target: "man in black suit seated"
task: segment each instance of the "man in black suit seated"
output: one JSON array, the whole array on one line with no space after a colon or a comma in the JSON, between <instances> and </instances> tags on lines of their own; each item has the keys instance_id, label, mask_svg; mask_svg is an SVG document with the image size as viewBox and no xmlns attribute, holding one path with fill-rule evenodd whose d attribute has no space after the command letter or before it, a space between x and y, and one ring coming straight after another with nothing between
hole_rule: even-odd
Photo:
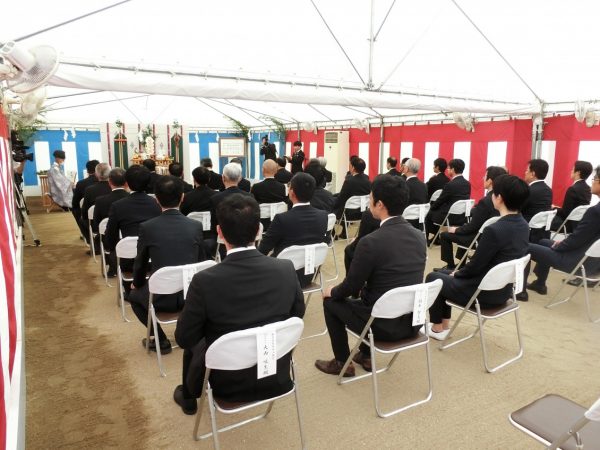
<instances>
[{"instance_id":1,"label":"man in black suit seated","mask_svg":"<svg viewBox=\"0 0 600 450\"><path fill-rule=\"evenodd\" d=\"M430 282L440 278L443 282L442 290L429 310L431 320L429 335L435 339L442 340L446 338L449 332L449 324L451 316L451 307L446 304L447 299L462 306L466 305L482 280L489 270L501 263L520 258L528 253L529 226L519 212L527 199L529 192L527 184L516 176L508 175L500 175L494 180L492 199L494 208L498 210L501 217L498 221L485 229L472 259L457 271L445 270L428 274L425 282ZM512 296L512 285L508 285L499 290L483 292L478 298L480 304L483 309L503 305Z\"/></svg>"},{"instance_id":2,"label":"man in black suit seated","mask_svg":"<svg viewBox=\"0 0 600 450\"><path fill-rule=\"evenodd\" d=\"M327 161L325 157L322 156L317 158L323 170L325 181L327 183L331 183L332 181L332 172L326 169Z\"/></svg>"},{"instance_id":3,"label":"man in black suit seated","mask_svg":"<svg viewBox=\"0 0 600 450\"><path fill-rule=\"evenodd\" d=\"M529 184L530 191L530 195L526 204L523 208L522 215L528 223L534 215L540 212L549 211L552 206L552 189L543 181L546 177L549 169L548 163L544 160L540 159L533 159L528 162L528 166L523 180ZM537 243L542 239L550 238L550 232L543 229L532 229L530 233L530 242Z\"/></svg>"},{"instance_id":4,"label":"man in black suit seated","mask_svg":"<svg viewBox=\"0 0 600 450\"><path fill-rule=\"evenodd\" d=\"M571 175L573 183L567 190L561 207L553 207L557 210L557 214L553 220L551 229L556 232L560 226L573 210L577 207L590 204L591 198L591 192L590 187L586 182L587 178L592 174L593 170L591 163L579 160L575 162ZM572 232L576 227L578 222L569 221L566 225L568 232Z\"/></svg>"},{"instance_id":5,"label":"man in black suit seated","mask_svg":"<svg viewBox=\"0 0 600 450\"><path fill-rule=\"evenodd\" d=\"M368 176L364 172L366 168L366 162L360 158L355 158L351 160L350 167L351 176L346 178L342 186L340 193L335 197L336 201L334 208L336 216L338 219L342 216L346 202L351 196L361 196L368 195L371 189L371 184ZM347 220L356 220L360 219L362 212L358 209L350 209L345 211ZM345 239L345 227L339 238Z\"/></svg>"},{"instance_id":6,"label":"man in black suit seated","mask_svg":"<svg viewBox=\"0 0 600 450\"><path fill-rule=\"evenodd\" d=\"M417 204L424 204L428 202L427 186L417 176L421 166L421 160L414 158L409 158L404 165L407 186L409 190L409 196L408 205Z\"/></svg>"},{"instance_id":7,"label":"man in black suit seated","mask_svg":"<svg viewBox=\"0 0 600 450\"><path fill-rule=\"evenodd\" d=\"M381 221L380 228L362 238L358 244L352 262L344 280L337 286L327 288L324 293L324 313L334 355L333 360L317 360L314 365L323 372L338 375L350 353L345 326L360 334L368 320L374 304L385 292L398 287L421 283L426 261L426 245L424 236L400 216L408 201L408 189L403 178L385 174L377 176L373 182L369 208L374 218ZM395 319L375 319L371 328L377 340L394 341L415 336L419 327L412 327L412 314L408 314ZM371 362L368 346L361 344L360 351L354 358L354 362L362 365L365 370L371 371ZM354 365L350 364L343 376L354 376ZM348 297L359 292L361 297L356 300Z\"/></svg>"},{"instance_id":8,"label":"man in black suit seated","mask_svg":"<svg viewBox=\"0 0 600 450\"><path fill-rule=\"evenodd\" d=\"M448 164L448 170L451 180L443 187L442 192L438 199L431 204L430 211L426 217L426 228L427 232L435 235L440 227L436 224L441 224L451 207L456 201L470 199L471 185L462 175L465 167L464 161L460 159L452 159ZM448 219L451 225L462 225L465 221L465 215L457 215L451 214Z\"/></svg>"},{"instance_id":9,"label":"man in black suit seated","mask_svg":"<svg viewBox=\"0 0 600 450\"><path fill-rule=\"evenodd\" d=\"M380 219L375 219L369 209L366 209L362 214L358 232L356 238L353 239L351 243L346 246L344 250L344 262L346 273L348 273L357 246L362 238L380 228Z\"/></svg>"},{"instance_id":10,"label":"man in black suit seated","mask_svg":"<svg viewBox=\"0 0 600 450\"><path fill-rule=\"evenodd\" d=\"M277 156L277 152L276 147L274 144L268 142L268 135L264 135L262 139L262 145L260 149L260 155L264 156L265 160L269 159L276 160Z\"/></svg>"},{"instance_id":11,"label":"man in black suit seated","mask_svg":"<svg viewBox=\"0 0 600 450\"><path fill-rule=\"evenodd\" d=\"M289 183L293 175L286 168L287 162L285 158L279 157L275 160L278 166L278 169L274 176L275 180L283 184Z\"/></svg>"},{"instance_id":12,"label":"man in black suit seated","mask_svg":"<svg viewBox=\"0 0 600 450\"><path fill-rule=\"evenodd\" d=\"M94 211L93 230L97 232L100 222L109 216L110 207L115 202L130 195L126 189L125 171L120 168L115 168L110 171L108 181L109 185L112 190L111 193L101 196L96 199ZM116 276L116 255L113 250L106 258L108 266L108 276L112 277ZM104 235L104 243L105 249L107 248L106 237Z\"/></svg>"},{"instance_id":13,"label":"man in black suit seated","mask_svg":"<svg viewBox=\"0 0 600 450\"><path fill-rule=\"evenodd\" d=\"M305 155L302 149L302 141L295 141L293 144L293 148L292 157L285 157L291 164L291 171L292 175L299 172L302 172L304 168Z\"/></svg>"},{"instance_id":14,"label":"man in black suit seated","mask_svg":"<svg viewBox=\"0 0 600 450\"><path fill-rule=\"evenodd\" d=\"M276 203L285 201L286 197L284 184L281 183L275 180L274 176L277 171L277 163L274 161L269 159L264 161L262 169L264 178L263 181L256 183L251 187L250 192L252 194L259 204L264 203Z\"/></svg>"},{"instance_id":15,"label":"man in black suit seated","mask_svg":"<svg viewBox=\"0 0 600 450\"><path fill-rule=\"evenodd\" d=\"M89 160L86 164L87 177L77 182L73 191L72 207L71 211L80 230L81 236L85 237L88 234L87 229L87 218L84 223L81 218L81 208L80 203L84 196L85 189L98 181L95 175L95 168L100 162L96 160Z\"/></svg>"},{"instance_id":16,"label":"man in black suit seated","mask_svg":"<svg viewBox=\"0 0 600 450\"><path fill-rule=\"evenodd\" d=\"M546 281L548 277L550 266L569 273L583 257L589 247L600 238L600 203L588 209L575 230L562 241L552 241L548 239L543 239L537 244L530 244L529 249L531 260L537 262L534 272L538 279L528 284L527 288L543 295L547 293ZM600 258L589 258L585 265L587 273L594 274L600 270ZM591 193L600 197L600 165L595 170ZM527 294L519 299L527 300ZM529 266L526 271L526 279L529 272Z\"/></svg>"},{"instance_id":17,"label":"man in black suit seated","mask_svg":"<svg viewBox=\"0 0 600 450\"><path fill-rule=\"evenodd\" d=\"M508 174L504 168L496 166L491 166L486 169L486 174L484 180L484 187L488 193L481 198L475 207L471 210L471 221L459 227L449 227L448 230L440 234L441 254L442 261L446 262L446 266L441 269L433 269L438 270L446 269L455 270L455 265L452 244L455 243L462 246L468 247L477 234L484 222L492 217L500 215L495 208L491 199L494 179L501 175ZM456 258L460 260L465 253L465 249L457 247Z\"/></svg>"},{"instance_id":18,"label":"man in black suit seated","mask_svg":"<svg viewBox=\"0 0 600 450\"><path fill-rule=\"evenodd\" d=\"M209 170L210 174L210 178L208 183L208 187L216 191L221 191L225 189L222 178L221 174L217 173L213 171L213 164L211 158L203 158L201 161L201 166Z\"/></svg>"},{"instance_id":19,"label":"man in black suit seated","mask_svg":"<svg viewBox=\"0 0 600 450\"><path fill-rule=\"evenodd\" d=\"M209 187L208 185L211 175L211 171L202 166L194 169L192 173L195 187L192 191L184 194L184 198L180 208L181 213L187 216L190 212L211 211L211 198L218 193Z\"/></svg>"},{"instance_id":20,"label":"man in black suit seated","mask_svg":"<svg viewBox=\"0 0 600 450\"><path fill-rule=\"evenodd\" d=\"M386 161L386 166L388 171L387 174L394 176L401 176L402 172L398 171L396 167L397 167L397 159L393 157L388 157Z\"/></svg>"},{"instance_id":21,"label":"man in black suit seated","mask_svg":"<svg viewBox=\"0 0 600 450\"><path fill-rule=\"evenodd\" d=\"M242 160L241 159L236 157L236 158L231 158L230 163L234 163L239 165L242 170L240 173L241 175L240 181L238 183L238 187L242 190L246 192L250 193L251 189L251 184L249 180L245 179L242 172L243 170Z\"/></svg>"},{"instance_id":22,"label":"man in black suit seated","mask_svg":"<svg viewBox=\"0 0 600 450\"><path fill-rule=\"evenodd\" d=\"M310 201L316 188L316 183L313 177L307 173L299 172L290 180L289 197L293 206L289 211L275 215L273 221L261 240L258 250L266 255L273 250L273 256L277 256L282 250L293 245L303 245L314 244L325 241L328 219L328 213L310 206ZM304 269L301 269L298 274L302 286L308 285L312 279L313 275L304 275Z\"/></svg>"},{"instance_id":23,"label":"man in black suit seated","mask_svg":"<svg viewBox=\"0 0 600 450\"><path fill-rule=\"evenodd\" d=\"M447 166L447 161L443 158L437 158L434 162L434 174L426 183L428 191L428 198L431 199L432 195L438 190L442 189L450 180L445 173Z\"/></svg>"},{"instance_id":24,"label":"man in black suit seated","mask_svg":"<svg viewBox=\"0 0 600 450\"><path fill-rule=\"evenodd\" d=\"M87 227L88 221L88 213L90 208L95 205L95 202L98 197L111 193L111 188L109 185L108 180L111 168L107 163L100 163L95 167L95 172L98 182L92 184L85 189L81 211L81 220ZM99 251L99 240L95 239L94 244L97 254ZM86 232L85 236L88 242L90 238L89 233L89 228L86 227Z\"/></svg>"},{"instance_id":25,"label":"man in black suit seated","mask_svg":"<svg viewBox=\"0 0 600 450\"><path fill-rule=\"evenodd\" d=\"M401 163L399 170L400 176L402 176L405 180L406 178L406 165L407 161L411 158L406 157L404 158L402 158Z\"/></svg>"},{"instance_id":26,"label":"man in black suit seated","mask_svg":"<svg viewBox=\"0 0 600 450\"><path fill-rule=\"evenodd\" d=\"M184 349L182 383L174 389L174 400L186 414L195 414L197 410L196 398L203 394L202 387L205 371L205 350L221 336L231 332L261 326L294 317L303 317L305 310L304 299L291 261L266 257L254 248L254 240L259 228L259 206L252 197L239 195L230 196L220 203L217 211L219 236L224 240L228 254L221 263L196 274L190 284L183 310L178 320L175 336L178 345ZM290 354L277 360L277 374L260 379L256 378L257 366L238 371L212 371L210 381L215 397L232 402L260 400L288 392L292 386L290 375Z\"/></svg>"},{"instance_id":27,"label":"man in black suit seated","mask_svg":"<svg viewBox=\"0 0 600 450\"><path fill-rule=\"evenodd\" d=\"M191 184L187 183L184 179L183 170L183 165L178 162L174 162L169 164L168 168L169 174L182 180L184 188L184 194L190 192L195 188Z\"/></svg>"},{"instance_id":28,"label":"man in black suit seated","mask_svg":"<svg viewBox=\"0 0 600 450\"><path fill-rule=\"evenodd\" d=\"M311 159L306 166L304 171L313 177L316 183L316 189L310 201L311 206L318 209L326 211L328 214L333 212L335 203L335 199L332 193L324 188L326 184L325 175L323 168L318 159Z\"/></svg>"},{"instance_id":29,"label":"man in black suit seated","mask_svg":"<svg viewBox=\"0 0 600 450\"><path fill-rule=\"evenodd\" d=\"M168 175L159 177L154 187L156 199L162 210L161 215L140 224L137 252L134 264L133 277L129 298L133 311L142 324L146 326L148 322L149 290L146 276L149 271L154 272L163 267L197 263L207 259L204 249L201 223L186 217L179 212L179 206L183 198L183 183L179 178ZM173 294L155 296L153 302L156 312L175 312L183 309L183 292ZM171 344L159 324L157 330L161 353L166 354L171 352ZM151 330L150 349L156 351L156 338L152 339L153 331ZM144 338L141 345L146 346L146 339Z\"/></svg>"},{"instance_id":30,"label":"man in black suit seated","mask_svg":"<svg viewBox=\"0 0 600 450\"><path fill-rule=\"evenodd\" d=\"M150 180L146 189L146 193L150 194L154 192L154 186L156 182L160 175L156 173L156 162L152 159L148 158L142 162L142 165L148 169L150 173Z\"/></svg>"}]
</instances>

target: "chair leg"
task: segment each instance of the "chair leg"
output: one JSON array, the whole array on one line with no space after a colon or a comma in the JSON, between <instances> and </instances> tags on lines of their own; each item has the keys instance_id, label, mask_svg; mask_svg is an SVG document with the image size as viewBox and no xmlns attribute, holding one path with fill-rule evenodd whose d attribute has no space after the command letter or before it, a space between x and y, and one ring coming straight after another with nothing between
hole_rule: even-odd
<instances>
[{"instance_id":1,"label":"chair leg","mask_svg":"<svg viewBox=\"0 0 600 450\"><path fill-rule=\"evenodd\" d=\"M518 310L514 310L516 328L519 346L519 351L517 355L494 367L490 367L488 360L488 357L486 349L484 332L483 327L485 320L481 318L481 313L479 303L476 304L477 316L481 335L480 337L484 363L485 370L489 373L493 373L506 366L520 359L523 355L523 348L521 335L520 330L520 326L518 316Z\"/></svg>"},{"instance_id":2,"label":"chair leg","mask_svg":"<svg viewBox=\"0 0 600 450\"><path fill-rule=\"evenodd\" d=\"M445 225L447 221L447 219L444 219L439 227L432 240L430 246L429 244L429 248L432 248L436 240L440 234L441 232L442 227L447 226L447 225ZM448 221L448 226L449 226L449 222Z\"/></svg>"},{"instance_id":3,"label":"chair leg","mask_svg":"<svg viewBox=\"0 0 600 450\"><path fill-rule=\"evenodd\" d=\"M336 255L335 249L335 245L333 242L331 247L333 259L335 270L335 277L328 279L324 280L327 281L327 282L337 280L339 276L339 272Z\"/></svg>"},{"instance_id":4,"label":"chair leg","mask_svg":"<svg viewBox=\"0 0 600 450\"><path fill-rule=\"evenodd\" d=\"M216 419L216 410L214 404L214 400L212 392L212 389L209 389L208 394L208 402L211 421L211 425L212 431L213 442L215 450L219 450L218 429Z\"/></svg>"},{"instance_id":5,"label":"chair leg","mask_svg":"<svg viewBox=\"0 0 600 450\"><path fill-rule=\"evenodd\" d=\"M293 359L291 361L292 378L293 377L295 388L294 394L295 398L298 422L299 429L301 442L301 446L303 450L306 449L306 442L305 440L303 426L301 410L298 386L295 373L295 365Z\"/></svg>"},{"instance_id":6,"label":"chair leg","mask_svg":"<svg viewBox=\"0 0 600 450\"><path fill-rule=\"evenodd\" d=\"M549 309L566 302L570 301L576 294L578 290L582 287L581 285L577 286L574 290L572 290L571 294L562 300L558 301L556 301L557 298L562 289L566 284L567 283L567 279L566 279L562 282L561 286L557 292L554 296L544 307Z\"/></svg>"},{"instance_id":7,"label":"chair leg","mask_svg":"<svg viewBox=\"0 0 600 450\"><path fill-rule=\"evenodd\" d=\"M348 222L344 211L344 216L343 214L344 220L344 224L346 235L346 240L348 243L350 239L348 231Z\"/></svg>"},{"instance_id":8,"label":"chair leg","mask_svg":"<svg viewBox=\"0 0 600 450\"><path fill-rule=\"evenodd\" d=\"M162 357L159 338L158 337L158 326L156 314L152 304L150 308L151 313L152 323L154 334L156 351L160 374L163 377L167 377L163 367L162 361ZM149 352L149 337L147 343L147 348Z\"/></svg>"},{"instance_id":9,"label":"chair leg","mask_svg":"<svg viewBox=\"0 0 600 450\"><path fill-rule=\"evenodd\" d=\"M589 289L587 285L587 278L586 271L584 266L582 266L582 283L584 287L584 295L587 314L589 319L592 323L596 323L600 322L600 316L594 319L593 314L592 316L589 294Z\"/></svg>"},{"instance_id":10,"label":"chair leg","mask_svg":"<svg viewBox=\"0 0 600 450\"><path fill-rule=\"evenodd\" d=\"M462 320L465 315L473 302L471 299L468 304L462 311L458 318L453 324L448 334L439 346L439 350L443 350L447 348L451 347L472 337L476 334L478 330L477 330L470 335L466 337L452 343L448 344L447 342L453 334L458 325ZM476 296L478 293L476 291Z\"/></svg>"}]
</instances>

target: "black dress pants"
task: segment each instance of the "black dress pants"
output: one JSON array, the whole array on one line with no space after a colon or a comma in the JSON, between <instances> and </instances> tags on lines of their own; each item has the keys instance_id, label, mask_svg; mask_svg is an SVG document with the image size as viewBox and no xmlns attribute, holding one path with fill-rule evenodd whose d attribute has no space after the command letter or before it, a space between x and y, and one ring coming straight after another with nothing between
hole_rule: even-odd
<instances>
[{"instance_id":1,"label":"black dress pants","mask_svg":"<svg viewBox=\"0 0 600 450\"><path fill-rule=\"evenodd\" d=\"M446 262L449 268L455 267L455 263L453 253L453 243L467 247L468 247L477 234L467 235L458 235L454 233L443 232L440 234L441 252L441 257L442 261ZM460 261L466 250L459 247L456 252L456 258Z\"/></svg>"}]
</instances>

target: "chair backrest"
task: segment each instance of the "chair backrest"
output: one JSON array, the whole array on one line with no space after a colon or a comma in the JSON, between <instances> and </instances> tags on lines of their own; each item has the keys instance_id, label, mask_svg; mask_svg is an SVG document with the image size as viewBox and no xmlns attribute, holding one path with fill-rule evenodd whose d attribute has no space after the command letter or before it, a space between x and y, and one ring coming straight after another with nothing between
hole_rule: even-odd
<instances>
[{"instance_id":1,"label":"chair backrest","mask_svg":"<svg viewBox=\"0 0 600 450\"><path fill-rule=\"evenodd\" d=\"M196 212L191 212L186 216L189 218L198 221L202 223L203 230L206 231L210 230L211 226L211 215L210 211L194 211Z\"/></svg>"},{"instance_id":2,"label":"chair backrest","mask_svg":"<svg viewBox=\"0 0 600 450\"><path fill-rule=\"evenodd\" d=\"M137 246L138 236L131 236L120 239L115 248L116 254L118 258L127 258L132 259L136 257L137 253Z\"/></svg>"},{"instance_id":3,"label":"chair backrest","mask_svg":"<svg viewBox=\"0 0 600 450\"><path fill-rule=\"evenodd\" d=\"M523 271L530 259L530 255L528 254L521 258L501 263L489 270L480 283L478 289L485 291L498 290L511 283L516 283L519 277L523 278Z\"/></svg>"},{"instance_id":4,"label":"chair backrest","mask_svg":"<svg viewBox=\"0 0 600 450\"><path fill-rule=\"evenodd\" d=\"M366 210L369 204L369 195L365 195L361 196L353 196L348 199L345 204L344 209L358 209L362 212Z\"/></svg>"},{"instance_id":5,"label":"chair backrest","mask_svg":"<svg viewBox=\"0 0 600 450\"><path fill-rule=\"evenodd\" d=\"M92 205L88 210L88 220L91 221L93 220L94 216L95 205Z\"/></svg>"},{"instance_id":6,"label":"chair backrest","mask_svg":"<svg viewBox=\"0 0 600 450\"><path fill-rule=\"evenodd\" d=\"M427 292L427 299L426 310L432 305L439 293L443 285L442 280L438 279L431 282L395 288L384 293L376 302L372 310L371 315L376 318L381 318L392 319L413 312L416 293L423 291Z\"/></svg>"},{"instance_id":7,"label":"chair backrest","mask_svg":"<svg viewBox=\"0 0 600 450\"><path fill-rule=\"evenodd\" d=\"M600 422L600 398L596 400L596 401L584 414L587 419L591 421Z\"/></svg>"},{"instance_id":8,"label":"chair backrest","mask_svg":"<svg viewBox=\"0 0 600 450\"><path fill-rule=\"evenodd\" d=\"M403 212L402 217L407 220L419 220L419 223L424 223L425 218L429 211L431 206L429 202L425 204L415 204L407 206Z\"/></svg>"},{"instance_id":9,"label":"chair backrest","mask_svg":"<svg viewBox=\"0 0 600 450\"><path fill-rule=\"evenodd\" d=\"M172 294L187 289L187 285L184 283L191 281L191 277L187 276L188 274L192 275L217 264L212 260L207 260L202 262L191 264L175 266L169 266L159 269L151 275L148 281L149 292L153 294Z\"/></svg>"},{"instance_id":10,"label":"chair backrest","mask_svg":"<svg viewBox=\"0 0 600 450\"><path fill-rule=\"evenodd\" d=\"M529 229L543 229L550 230L551 224L554 217L556 216L557 212L556 210L550 210L548 211L542 211L536 214L530 219L529 224Z\"/></svg>"},{"instance_id":11,"label":"chair backrest","mask_svg":"<svg viewBox=\"0 0 600 450\"><path fill-rule=\"evenodd\" d=\"M442 193L442 189L437 189L432 195L430 199L430 202L433 202L437 200L441 194Z\"/></svg>"},{"instance_id":12,"label":"chair backrest","mask_svg":"<svg viewBox=\"0 0 600 450\"><path fill-rule=\"evenodd\" d=\"M285 202L278 202L276 203L262 203L258 206L260 206L260 219L268 219L273 220L274 216L277 214L285 212L289 209Z\"/></svg>"},{"instance_id":13,"label":"chair backrest","mask_svg":"<svg viewBox=\"0 0 600 450\"><path fill-rule=\"evenodd\" d=\"M592 205L580 205L572 210L571 212L568 216L566 220L569 221L580 221L585 213L590 207Z\"/></svg>"},{"instance_id":14,"label":"chair backrest","mask_svg":"<svg viewBox=\"0 0 600 450\"><path fill-rule=\"evenodd\" d=\"M314 248L314 264L315 270L324 263L329 247L324 243L317 243L319 244L300 245L296 245L288 247L278 254L277 258L291 260L295 269L298 270L304 268L306 263L306 253L311 252Z\"/></svg>"},{"instance_id":15,"label":"chair backrest","mask_svg":"<svg viewBox=\"0 0 600 450\"><path fill-rule=\"evenodd\" d=\"M106 231L108 220L108 218L104 218L99 224L98 229L99 227L99 233L100 235L104 235Z\"/></svg>"},{"instance_id":16,"label":"chair backrest","mask_svg":"<svg viewBox=\"0 0 600 450\"><path fill-rule=\"evenodd\" d=\"M593 258L600 258L600 239L598 239L591 245L585 253L585 256Z\"/></svg>"},{"instance_id":17,"label":"chair backrest","mask_svg":"<svg viewBox=\"0 0 600 450\"><path fill-rule=\"evenodd\" d=\"M327 215L329 216L328 217L327 232L332 231L334 227L336 222L336 218L335 214L331 213Z\"/></svg>"},{"instance_id":18,"label":"chair backrest","mask_svg":"<svg viewBox=\"0 0 600 450\"><path fill-rule=\"evenodd\" d=\"M459 215L463 214L467 217L471 216L470 215L471 209L474 204L474 200L470 199L464 200L458 200L452 204L449 210L448 214Z\"/></svg>"},{"instance_id":19,"label":"chair backrest","mask_svg":"<svg viewBox=\"0 0 600 450\"><path fill-rule=\"evenodd\" d=\"M485 228L497 222L501 217L502 216L495 216L486 220L481 226L479 230L479 234L484 233L482 232L486 229Z\"/></svg>"},{"instance_id":20,"label":"chair backrest","mask_svg":"<svg viewBox=\"0 0 600 450\"><path fill-rule=\"evenodd\" d=\"M284 321L273 323L258 327L232 332L222 336L212 343L206 352L205 361L206 368L221 370L239 370L249 368L257 364L258 359L257 350L257 335L276 332L276 359L281 358L295 348L303 331L304 325L303 320L295 316Z\"/></svg>"}]
</instances>

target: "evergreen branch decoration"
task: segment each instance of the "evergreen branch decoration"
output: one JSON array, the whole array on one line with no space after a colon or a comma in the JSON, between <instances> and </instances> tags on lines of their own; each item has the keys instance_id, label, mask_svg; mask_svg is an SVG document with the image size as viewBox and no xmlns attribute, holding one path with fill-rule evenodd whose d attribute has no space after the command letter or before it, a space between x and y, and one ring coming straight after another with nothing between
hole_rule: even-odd
<instances>
[{"instance_id":1,"label":"evergreen branch decoration","mask_svg":"<svg viewBox=\"0 0 600 450\"><path fill-rule=\"evenodd\" d=\"M229 116L225 117L230 121L232 125L235 130L235 134L237 134L243 137L247 140L248 140L248 135L250 131L250 127L249 127L245 125L241 122Z\"/></svg>"},{"instance_id":2,"label":"evergreen branch decoration","mask_svg":"<svg viewBox=\"0 0 600 450\"><path fill-rule=\"evenodd\" d=\"M264 116L260 118L271 123L274 129L274 130L278 135L280 139L284 140L287 132L287 128L285 124L277 119L271 116Z\"/></svg>"}]
</instances>

